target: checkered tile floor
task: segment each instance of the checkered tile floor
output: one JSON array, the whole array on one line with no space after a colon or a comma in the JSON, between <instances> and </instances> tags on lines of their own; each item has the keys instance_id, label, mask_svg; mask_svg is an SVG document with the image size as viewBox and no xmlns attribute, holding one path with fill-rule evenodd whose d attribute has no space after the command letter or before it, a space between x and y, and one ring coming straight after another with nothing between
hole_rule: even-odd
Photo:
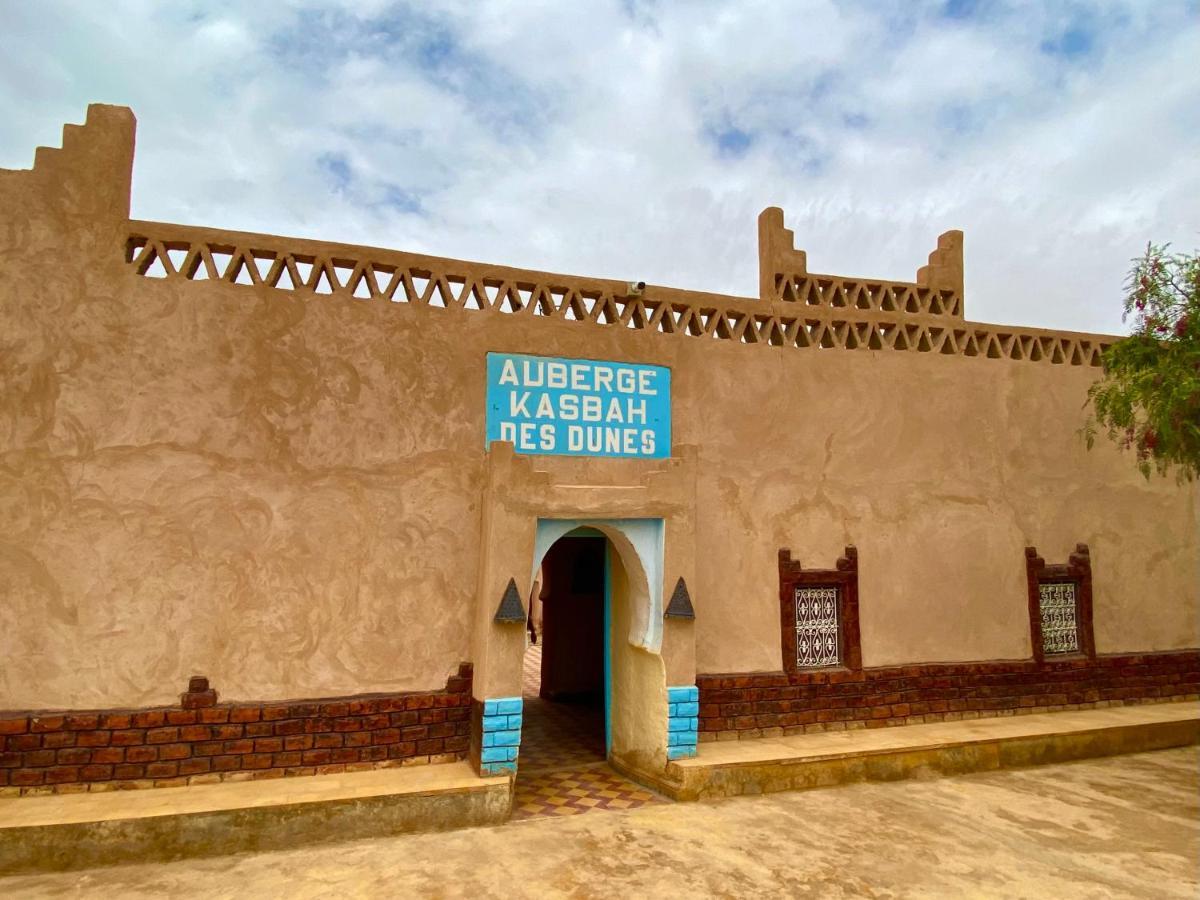
<instances>
[{"instance_id":1,"label":"checkered tile floor","mask_svg":"<svg viewBox=\"0 0 1200 900\"><path fill-rule=\"evenodd\" d=\"M522 682L522 692L524 699L537 698L539 694L541 676L542 644L527 644L523 659Z\"/></svg>"},{"instance_id":2,"label":"checkered tile floor","mask_svg":"<svg viewBox=\"0 0 1200 900\"><path fill-rule=\"evenodd\" d=\"M595 767L518 776L512 818L518 820L546 816L568 816L601 809L616 809L625 810L663 801L659 797L619 776L606 765L600 764Z\"/></svg>"},{"instance_id":3,"label":"checkered tile floor","mask_svg":"<svg viewBox=\"0 0 1200 900\"><path fill-rule=\"evenodd\" d=\"M515 793L513 819L518 820L544 816L568 816L599 809L628 809L665 801L649 791L622 778L606 764L603 740L603 710L579 704L555 703L538 698L540 683L541 645L531 645L526 652L523 671L524 721Z\"/></svg>"},{"instance_id":4,"label":"checkered tile floor","mask_svg":"<svg viewBox=\"0 0 1200 900\"><path fill-rule=\"evenodd\" d=\"M526 698L524 702L523 721L519 768L526 772L563 769L603 763L605 759L602 710L572 704L556 703L536 698Z\"/></svg>"}]
</instances>

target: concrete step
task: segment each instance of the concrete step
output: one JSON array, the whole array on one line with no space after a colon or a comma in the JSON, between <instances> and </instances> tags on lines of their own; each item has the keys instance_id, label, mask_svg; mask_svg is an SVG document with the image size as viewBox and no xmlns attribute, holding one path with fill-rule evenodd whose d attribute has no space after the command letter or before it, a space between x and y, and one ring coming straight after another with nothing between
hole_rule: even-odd
<instances>
[{"instance_id":1,"label":"concrete step","mask_svg":"<svg viewBox=\"0 0 1200 900\"><path fill-rule=\"evenodd\" d=\"M879 781L994 770L1145 751L1200 743L1200 703L1174 702L1088 710L987 718L961 721L700 744L698 757L669 763L665 778L651 780L654 787L676 800L694 800L821 787L860 781Z\"/></svg>"},{"instance_id":2,"label":"concrete step","mask_svg":"<svg viewBox=\"0 0 1200 900\"><path fill-rule=\"evenodd\" d=\"M479 778L466 762L381 769L363 772L164 788L0 799L0 876L22 872L63 870L129 862L157 861L249 851L290 849L307 844L502 823L511 812L512 790L510 777Z\"/></svg>"}]
</instances>

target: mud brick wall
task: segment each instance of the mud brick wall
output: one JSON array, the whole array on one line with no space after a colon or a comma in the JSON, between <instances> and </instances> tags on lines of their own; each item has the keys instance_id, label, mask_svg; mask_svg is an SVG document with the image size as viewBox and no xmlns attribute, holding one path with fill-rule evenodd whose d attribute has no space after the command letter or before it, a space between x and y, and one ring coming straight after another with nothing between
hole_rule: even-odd
<instances>
[{"instance_id":1,"label":"mud brick wall","mask_svg":"<svg viewBox=\"0 0 1200 900\"><path fill-rule=\"evenodd\" d=\"M698 675L700 697L700 741L860 727L877 727L924 722L1159 700L1194 698L1200 693L1200 650L1169 653L1103 656L1037 663L1033 661L932 664L847 670Z\"/></svg>"},{"instance_id":2,"label":"mud brick wall","mask_svg":"<svg viewBox=\"0 0 1200 900\"><path fill-rule=\"evenodd\" d=\"M265 778L332 773L385 766L465 758L468 749L472 667L463 663L441 691L367 695L299 701L219 703L203 677L194 678L179 707L126 710L40 712L0 712L0 791L11 794L160 786L249 778Z\"/></svg>"}]
</instances>

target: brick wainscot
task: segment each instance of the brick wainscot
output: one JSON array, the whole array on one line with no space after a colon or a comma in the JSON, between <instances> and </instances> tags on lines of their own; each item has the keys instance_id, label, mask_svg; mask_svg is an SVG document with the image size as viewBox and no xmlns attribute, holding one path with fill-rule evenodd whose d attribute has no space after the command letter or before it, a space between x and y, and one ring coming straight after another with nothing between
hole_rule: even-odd
<instances>
[{"instance_id":1,"label":"brick wainscot","mask_svg":"<svg viewBox=\"0 0 1200 900\"><path fill-rule=\"evenodd\" d=\"M864 727L875 727L988 716L1196 698L1200 693L1200 651L1187 651L1130 655L1107 655L1051 661L1014 661L928 664L873 668L699 675L697 680L700 696L700 741Z\"/></svg>"},{"instance_id":2,"label":"brick wainscot","mask_svg":"<svg viewBox=\"0 0 1200 900\"><path fill-rule=\"evenodd\" d=\"M464 663L440 691L366 695L312 700L220 703L204 676L194 676L178 707L94 711L0 712L0 793L21 794L146 787L332 773L397 765L450 761L466 758L469 742L472 666Z\"/></svg>"}]
</instances>

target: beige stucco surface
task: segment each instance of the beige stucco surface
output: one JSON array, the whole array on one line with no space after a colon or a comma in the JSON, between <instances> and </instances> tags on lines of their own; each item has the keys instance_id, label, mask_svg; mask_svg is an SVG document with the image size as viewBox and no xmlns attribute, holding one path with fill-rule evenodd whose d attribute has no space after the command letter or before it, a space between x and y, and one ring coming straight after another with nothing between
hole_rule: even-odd
<instances>
[{"instance_id":1,"label":"beige stucco surface","mask_svg":"<svg viewBox=\"0 0 1200 900\"><path fill-rule=\"evenodd\" d=\"M612 677L611 722L612 735L611 756L626 769L649 772L660 770L665 763L667 738L665 726L668 708L665 675L662 656L633 645L627 638L636 602L634 579L645 576L627 570L620 553L611 550L609 568L612 615L610 636Z\"/></svg>"},{"instance_id":2,"label":"beige stucco surface","mask_svg":"<svg viewBox=\"0 0 1200 900\"><path fill-rule=\"evenodd\" d=\"M500 351L649 362L673 368L673 443L695 447L689 586L695 609L695 669L703 673L779 668L777 551L786 546L807 566L830 567L847 542L859 546L863 663L1024 658L1030 653L1022 548L1031 543L1051 562L1064 560L1077 541L1090 544L1094 570L1096 646L1100 652L1162 650L1199 645L1200 531L1196 488L1140 479L1129 459L1105 444L1088 453L1077 434L1094 368L923 353L787 349L568 322L206 282L141 278L124 261L131 123L120 109L95 108L87 142L77 135L32 171L0 174L0 242L0 708L98 707L170 702L193 672L203 672L226 699L301 697L440 687L492 615L475 609L476 596L498 596L508 571L480 571L487 473L484 446L485 354ZM586 482L587 462L554 462Z\"/></svg>"}]
</instances>

